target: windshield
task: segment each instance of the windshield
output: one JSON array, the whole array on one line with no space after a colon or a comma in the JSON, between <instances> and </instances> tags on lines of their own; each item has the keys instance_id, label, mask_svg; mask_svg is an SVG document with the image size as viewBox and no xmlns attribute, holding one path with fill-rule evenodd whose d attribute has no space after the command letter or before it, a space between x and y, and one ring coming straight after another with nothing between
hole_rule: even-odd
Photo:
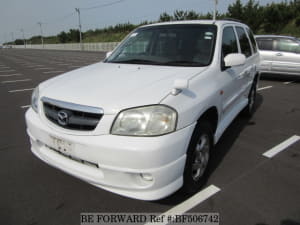
<instances>
[{"instance_id":1,"label":"windshield","mask_svg":"<svg viewBox=\"0 0 300 225\"><path fill-rule=\"evenodd\" d=\"M110 57L109 57L103 62L114 63L141 64L157 65L180 66L206 66L210 64L213 56L217 27L214 25L191 25L186 24L182 25L164 25L140 28L132 32L113 53Z\"/></svg>"}]
</instances>

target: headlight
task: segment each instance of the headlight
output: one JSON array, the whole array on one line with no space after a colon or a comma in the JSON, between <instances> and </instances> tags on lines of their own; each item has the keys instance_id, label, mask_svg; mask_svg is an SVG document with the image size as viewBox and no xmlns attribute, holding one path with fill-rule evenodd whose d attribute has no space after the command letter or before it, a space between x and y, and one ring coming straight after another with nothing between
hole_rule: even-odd
<instances>
[{"instance_id":1,"label":"headlight","mask_svg":"<svg viewBox=\"0 0 300 225\"><path fill-rule=\"evenodd\" d=\"M39 92L39 88L37 88L39 87L35 88L32 94L31 101L31 106L34 111L38 113L38 106Z\"/></svg>"},{"instance_id":2,"label":"headlight","mask_svg":"<svg viewBox=\"0 0 300 225\"><path fill-rule=\"evenodd\" d=\"M161 135L172 132L176 129L177 117L177 112L173 109L169 107L162 105L154 105L152 106L148 106L136 108L125 110L119 113L112 127L111 132L113 134L119 135L134 136L156 136Z\"/></svg>"}]
</instances>

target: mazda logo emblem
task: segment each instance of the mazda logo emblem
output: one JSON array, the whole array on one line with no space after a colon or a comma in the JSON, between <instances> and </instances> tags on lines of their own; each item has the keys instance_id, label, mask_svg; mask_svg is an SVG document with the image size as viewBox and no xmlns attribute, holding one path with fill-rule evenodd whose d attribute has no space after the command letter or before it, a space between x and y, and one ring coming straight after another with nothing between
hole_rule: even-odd
<instances>
[{"instance_id":1,"label":"mazda logo emblem","mask_svg":"<svg viewBox=\"0 0 300 225\"><path fill-rule=\"evenodd\" d=\"M62 110L60 111L59 111L57 115L58 115L58 123L62 126L66 126L68 124L69 116L67 112Z\"/></svg>"}]
</instances>

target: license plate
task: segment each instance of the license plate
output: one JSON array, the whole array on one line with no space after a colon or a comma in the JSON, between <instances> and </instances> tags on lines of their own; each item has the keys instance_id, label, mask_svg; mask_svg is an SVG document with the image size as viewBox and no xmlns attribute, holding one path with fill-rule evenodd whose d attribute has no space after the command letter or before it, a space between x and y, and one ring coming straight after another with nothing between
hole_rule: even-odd
<instances>
[{"instance_id":1,"label":"license plate","mask_svg":"<svg viewBox=\"0 0 300 225\"><path fill-rule=\"evenodd\" d=\"M50 136L51 140L52 140L52 144L54 148L55 149L59 151L64 154L69 155L71 155L73 152L74 144L65 140L60 139L52 136Z\"/></svg>"}]
</instances>

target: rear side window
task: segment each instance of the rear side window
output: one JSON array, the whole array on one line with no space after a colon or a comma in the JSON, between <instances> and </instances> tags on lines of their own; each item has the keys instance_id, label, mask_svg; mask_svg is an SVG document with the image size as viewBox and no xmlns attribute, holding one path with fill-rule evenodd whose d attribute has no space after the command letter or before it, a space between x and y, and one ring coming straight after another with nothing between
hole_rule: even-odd
<instances>
[{"instance_id":1,"label":"rear side window","mask_svg":"<svg viewBox=\"0 0 300 225\"><path fill-rule=\"evenodd\" d=\"M233 29L233 27L225 27L223 31L222 42L222 56L224 57L229 54L232 53L238 53L237 41L235 33Z\"/></svg>"},{"instance_id":2,"label":"rear side window","mask_svg":"<svg viewBox=\"0 0 300 225\"><path fill-rule=\"evenodd\" d=\"M295 53L299 47L299 44L297 42L287 39L281 39L277 40L277 42L275 50L280 51L288 52L292 52Z\"/></svg>"},{"instance_id":3,"label":"rear side window","mask_svg":"<svg viewBox=\"0 0 300 225\"><path fill-rule=\"evenodd\" d=\"M253 32L248 28L246 28L247 32L251 42L253 51L255 53L257 53L257 48L255 39L253 35Z\"/></svg>"},{"instance_id":4,"label":"rear side window","mask_svg":"<svg viewBox=\"0 0 300 225\"><path fill-rule=\"evenodd\" d=\"M260 50L267 50L272 51L273 49L273 40L271 39L267 39L257 38L257 43Z\"/></svg>"},{"instance_id":5,"label":"rear side window","mask_svg":"<svg viewBox=\"0 0 300 225\"><path fill-rule=\"evenodd\" d=\"M239 39L241 50L243 54L247 57L251 56L252 55L251 48L248 37L247 36L245 30L241 27L236 27L236 29Z\"/></svg>"}]
</instances>

